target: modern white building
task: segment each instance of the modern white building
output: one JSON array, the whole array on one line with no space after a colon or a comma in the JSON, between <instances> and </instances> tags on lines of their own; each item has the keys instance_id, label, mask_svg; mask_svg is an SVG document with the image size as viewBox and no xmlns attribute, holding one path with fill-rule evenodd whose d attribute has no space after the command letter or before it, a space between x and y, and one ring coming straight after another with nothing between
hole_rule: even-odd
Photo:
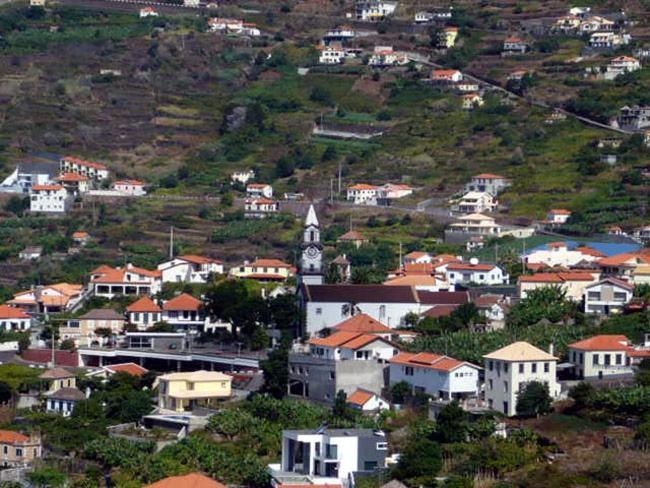
<instances>
[{"instance_id":1,"label":"modern white building","mask_svg":"<svg viewBox=\"0 0 650 488\"><path fill-rule=\"evenodd\" d=\"M598 273L593 273L578 271L573 272L545 273L538 273L531 275L523 275L518 278L518 296L523 299L527 297L529 292L533 290L549 287L558 287L564 291L567 298L577 302L581 302L585 293L585 289L590 285L598 281Z\"/></svg>"},{"instance_id":2,"label":"modern white building","mask_svg":"<svg viewBox=\"0 0 650 488\"><path fill-rule=\"evenodd\" d=\"M355 4L356 20L377 22L393 14L397 6L397 2L390 2L383 0L357 0Z\"/></svg>"},{"instance_id":3,"label":"modern white building","mask_svg":"<svg viewBox=\"0 0 650 488\"><path fill-rule=\"evenodd\" d=\"M346 55L344 49L341 44L337 43L331 43L328 45L316 46L319 51L319 64L324 64L328 65L335 64L339 64L343 63Z\"/></svg>"},{"instance_id":4,"label":"modern white building","mask_svg":"<svg viewBox=\"0 0 650 488\"><path fill-rule=\"evenodd\" d=\"M597 335L568 345L568 359L574 365L573 372L576 377L582 379L601 379L605 377L613 377L633 374L629 353L634 353L634 349L625 335Z\"/></svg>"},{"instance_id":5,"label":"modern white building","mask_svg":"<svg viewBox=\"0 0 650 488\"><path fill-rule=\"evenodd\" d=\"M289 486L291 480L298 478L316 486L348 486L355 473L371 473L384 467L388 450L388 443L385 434L381 431L370 429L330 429L323 427L318 429L306 430L285 430L282 434L282 459L280 464L269 465L273 488Z\"/></svg>"},{"instance_id":6,"label":"modern white building","mask_svg":"<svg viewBox=\"0 0 650 488\"><path fill-rule=\"evenodd\" d=\"M606 256L595 249L584 246L579 246L569 250L569 245L565 242L554 242L548 244L543 248L533 250L523 256L525 263L536 264L542 264L548 267L553 267L558 266L567 268L575 265L581 262L594 262Z\"/></svg>"},{"instance_id":7,"label":"modern white building","mask_svg":"<svg viewBox=\"0 0 650 488\"><path fill-rule=\"evenodd\" d=\"M406 54L394 50L392 46L375 46L372 54L368 60L368 66L380 67L397 66L407 64L409 60Z\"/></svg>"},{"instance_id":8,"label":"modern white building","mask_svg":"<svg viewBox=\"0 0 650 488\"><path fill-rule=\"evenodd\" d=\"M478 397L480 390L479 373L481 368L470 363L457 360L447 356L430 353L415 353L402 352L390 360L389 378L391 386L397 383L406 382L411 386L414 393L426 393L437 399L444 401L463 400Z\"/></svg>"},{"instance_id":9,"label":"modern white building","mask_svg":"<svg viewBox=\"0 0 650 488\"><path fill-rule=\"evenodd\" d=\"M139 331L144 331L158 322L162 321L162 308L148 296L144 296L134 302L126 308L126 312L129 323L136 326Z\"/></svg>"},{"instance_id":10,"label":"modern white building","mask_svg":"<svg viewBox=\"0 0 650 488\"><path fill-rule=\"evenodd\" d=\"M498 265L486 263L479 263L477 258L473 258L468 262L461 262L451 263L446 266L445 273L446 279L450 285L463 284L471 284L492 285L507 284L509 281L509 275Z\"/></svg>"},{"instance_id":11,"label":"modern white building","mask_svg":"<svg viewBox=\"0 0 650 488\"><path fill-rule=\"evenodd\" d=\"M253 199L245 199L245 216L248 218L263 218L277 214L279 211L279 202L276 200L265 198L257 198Z\"/></svg>"},{"instance_id":12,"label":"modern white building","mask_svg":"<svg viewBox=\"0 0 650 488\"><path fill-rule=\"evenodd\" d=\"M59 173L57 164L49 162L19 162L16 167L15 170L0 183L0 192L17 193L29 193L33 185L44 185L54 180Z\"/></svg>"},{"instance_id":13,"label":"modern white building","mask_svg":"<svg viewBox=\"0 0 650 488\"><path fill-rule=\"evenodd\" d=\"M273 189L270 184L260 183L251 183L246 186L246 194L247 198L255 199L262 198L271 199L273 196Z\"/></svg>"},{"instance_id":14,"label":"modern white building","mask_svg":"<svg viewBox=\"0 0 650 488\"><path fill-rule=\"evenodd\" d=\"M91 179L98 181L108 179L110 175L108 168L104 164L82 160L78 158L70 156L67 156L60 159L60 173L75 173L86 176Z\"/></svg>"},{"instance_id":15,"label":"modern white building","mask_svg":"<svg viewBox=\"0 0 650 488\"><path fill-rule=\"evenodd\" d=\"M240 183L245 184L251 179L255 178L255 173L252 169L247 171L236 171L231 174L231 180L234 184L236 182Z\"/></svg>"},{"instance_id":16,"label":"modern white building","mask_svg":"<svg viewBox=\"0 0 650 488\"><path fill-rule=\"evenodd\" d=\"M359 388L346 398L347 404L352 408L365 412L376 412L390 409L390 404L384 399L376 393L363 389Z\"/></svg>"},{"instance_id":17,"label":"modern white building","mask_svg":"<svg viewBox=\"0 0 650 488\"><path fill-rule=\"evenodd\" d=\"M612 277L607 277L596 283L590 285L585 288L584 305L584 313L591 314L608 315L621 313L628 302L633 298L634 284Z\"/></svg>"},{"instance_id":18,"label":"modern white building","mask_svg":"<svg viewBox=\"0 0 650 488\"><path fill-rule=\"evenodd\" d=\"M398 349L389 340L377 335L342 331L338 331L327 337L323 338L316 337L309 340L309 344L311 355L319 358L338 361L341 360L382 360L387 361L391 359L394 355L398 353Z\"/></svg>"},{"instance_id":19,"label":"modern white building","mask_svg":"<svg viewBox=\"0 0 650 488\"><path fill-rule=\"evenodd\" d=\"M556 379L556 367L558 359L553 354L542 350L526 342L521 341L513 343L484 356L485 364L485 398L490 408L509 416L516 415L517 395L529 382L539 382L548 385L551 398L556 399L560 396L560 386Z\"/></svg>"},{"instance_id":20,"label":"modern white building","mask_svg":"<svg viewBox=\"0 0 650 488\"><path fill-rule=\"evenodd\" d=\"M223 261L207 257L195 255L182 255L165 262L159 264L157 268L161 273L162 282L189 283L207 283L211 275L215 275L224 274L225 270Z\"/></svg>"},{"instance_id":21,"label":"modern white building","mask_svg":"<svg viewBox=\"0 0 650 488\"><path fill-rule=\"evenodd\" d=\"M157 270L153 271L142 268L136 267L129 263L124 267L119 267L115 268L105 265L99 267L92 271L90 275L90 289L94 295L111 299L120 295L154 295L160 292L162 288L161 272Z\"/></svg>"},{"instance_id":22,"label":"modern white building","mask_svg":"<svg viewBox=\"0 0 650 488\"><path fill-rule=\"evenodd\" d=\"M72 206L74 199L66 190L62 185L54 184L45 184L43 185L34 185L31 187L30 202L30 211L35 212L40 212L52 214L59 214L67 212Z\"/></svg>"}]
</instances>

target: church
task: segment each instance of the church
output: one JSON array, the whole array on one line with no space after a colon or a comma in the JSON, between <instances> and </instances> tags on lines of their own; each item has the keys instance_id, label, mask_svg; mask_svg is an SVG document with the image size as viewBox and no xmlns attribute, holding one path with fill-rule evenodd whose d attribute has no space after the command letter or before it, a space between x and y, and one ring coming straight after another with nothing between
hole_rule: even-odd
<instances>
[{"instance_id":1,"label":"church","mask_svg":"<svg viewBox=\"0 0 650 488\"><path fill-rule=\"evenodd\" d=\"M311 205L308 211L304 226L302 249L300 264L299 285L320 285L324 283L323 256L323 246L320 241L320 225L313 205Z\"/></svg>"}]
</instances>

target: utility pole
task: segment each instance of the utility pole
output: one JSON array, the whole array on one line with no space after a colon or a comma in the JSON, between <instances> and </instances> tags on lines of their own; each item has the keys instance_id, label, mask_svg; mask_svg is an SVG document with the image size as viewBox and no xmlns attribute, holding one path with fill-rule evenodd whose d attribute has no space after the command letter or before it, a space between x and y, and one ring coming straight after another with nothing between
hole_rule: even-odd
<instances>
[{"instance_id":1,"label":"utility pole","mask_svg":"<svg viewBox=\"0 0 650 488\"><path fill-rule=\"evenodd\" d=\"M172 225L170 228L170 234L169 253L169 258L172 259L173 259L174 255L174 237L173 233L174 229Z\"/></svg>"},{"instance_id":2,"label":"utility pole","mask_svg":"<svg viewBox=\"0 0 650 488\"><path fill-rule=\"evenodd\" d=\"M399 269L401 269L403 268L402 255L402 243L403 242L399 241Z\"/></svg>"},{"instance_id":3,"label":"utility pole","mask_svg":"<svg viewBox=\"0 0 650 488\"><path fill-rule=\"evenodd\" d=\"M330 179L330 204L333 204L333 185L334 181L331 177Z\"/></svg>"},{"instance_id":4,"label":"utility pole","mask_svg":"<svg viewBox=\"0 0 650 488\"><path fill-rule=\"evenodd\" d=\"M522 274L525 274L525 258L526 246L526 242L525 237L522 241L522 254L521 259L522 263Z\"/></svg>"},{"instance_id":5,"label":"utility pole","mask_svg":"<svg viewBox=\"0 0 650 488\"><path fill-rule=\"evenodd\" d=\"M341 192L341 188L342 182L341 183L342 174L342 170L341 161L339 161L338 168L338 196L340 197Z\"/></svg>"}]
</instances>

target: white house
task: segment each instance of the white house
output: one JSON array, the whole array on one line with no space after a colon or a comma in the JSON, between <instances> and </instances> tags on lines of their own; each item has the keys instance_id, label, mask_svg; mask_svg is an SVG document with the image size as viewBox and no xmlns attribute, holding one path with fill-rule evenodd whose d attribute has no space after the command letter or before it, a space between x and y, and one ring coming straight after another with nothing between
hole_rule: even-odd
<instances>
[{"instance_id":1,"label":"white house","mask_svg":"<svg viewBox=\"0 0 650 488\"><path fill-rule=\"evenodd\" d=\"M433 257L429 253L418 251L413 251L408 253L404 257L404 263L409 264L413 263L414 264L421 264L428 263L426 264L432 263Z\"/></svg>"},{"instance_id":2,"label":"white house","mask_svg":"<svg viewBox=\"0 0 650 488\"><path fill-rule=\"evenodd\" d=\"M605 32L612 31L614 27L615 23L614 22L599 16L590 16L579 23L578 30L581 34L586 34L596 32Z\"/></svg>"},{"instance_id":3,"label":"white house","mask_svg":"<svg viewBox=\"0 0 650 488\"><path fill-rule=\"evenodd\" d=\"M346 55L345 50L340 43L331 43L327 46L323 45L316 46L319 51L319 64L339 64L343 63Z\"/></svg>"},{"instance_id":4,"label":"white house","mask_svg":"<svg viewBox=\"0 0 650 488\"><path fill-rule=\"evenodd\" d=\"M290 486L295 479L302 479L306 485L325 488L345 486L354 473L371 472L385 467L388 445L387 439L384 433L378 430L349 428L343 429L332 429L323 427L312 430L283 430L282 435L282 463L269 465L272 487L276 488Z\"/></svg>"},{"instance_id":5,"label":"white house","mask_svg":"<svg viewBox=\"0 0 650 488\"><path fill-rule=\"evenodd\" d=\"M612 79L622 74L630 73L641 69L642 67L640 62L636 58L627 56L619 56L612 59L607 67L606 76L607 79Z\"/></svg>"},{"instance_id":6,"label":"white house","mask_svg":"<svg viewBox=\"0 0 650 488\"><path fill-rule=\"evenodd\" d=\"M245 261L242 265L231 267L229 271L229 275L234 277L248 279L255 279L265 281L283 281L295 275L296 270L294 266L278 259L259 258L251 262Z\"/></svg>"},{"instance_id":7,"label":"white house","mask_svg":"<svg viewBox=\"0 0 650 488\"><path fill-rule=\"evenodd\" d=\"M475 284L488 285L507 284L509 281L509 275L500 267L494 264L483 263L479 263L477 258L473 258L468 262L461 262L451 263L446 266L445 274L446 278L450 285L463 284Z\"/></svg>"},{"instance_id":8,"label":"white house","mask_svg":"<svg viewBox=\"0 0 650 488\"><path fill-rule=\"evenodd\" d=\"M491 212L495 211L498 205L497 199L491 194L487 192L482 192L470 191L465 194L459 199L451 201L451 210L455 212L472 214L476 213Z\"/></svg>"},{"instance_id":9,"label":"white house","mask_svg":"<svg viewBox=\"0 0 650 488\"><path fill-rule=\"evenodd\" d=\"M158 322L162 321L162 308L155 303L152 299L147 296L144 296L127 307L126 312L129 323L135 325L139 331L143 331L152 326Z\"/></svg>"},{"instance_id":10,"label":"white house","mask_svg":"<svg viewBox=\"0 0 650 488\"><path fill-rule=\"evenodd\" d=\"M368 361L377 360L381 360L388 361L399 352L395 345L383 337L374 334L370 334L342 331L338 331L325 338L316 337L309 340L309 345L312 356L324 359L333 360L364 360Z\"/></svg>"},{"instance_id":11,"label":"white house","mask_svg":"<svg viewBox=\"0 0 650 488\"><path fill-rule=\"evenodd\" d=\"M547 287L558 287L564 291L567 298L577 302L582 302L586 287L598 281L598 273L592 273L580 271L572 272L544 273L538 273L531 275L523 275L518 278L518 296L523 299L527 297L530 291Z\"/></svg>"},{"instance_id":12,"label":"white house","mask_svg":"<svg viewBox=\"0 0 650 488\"><path fill-rule=\"evenodd\" d=\"M19 254L19 258L24 261L31 261L38 260L42 256L43 252L42 246L26 246Z\"/></svg>"},{"instance_id":13,"label":"white house","mask_svg":"<svg viewBox=\"0 0 650 488\"><path fill-rule=\"evenodd\" d=\"M52 392L46 394L46 412L58 414L64 417L69 417L72 413L76 405L81 401L86 399L85 394L75 387L64 387Z\"/></svg>"},{"instance_id":14,"label":"white house","mask_svg":"<svg viewBox=\"0 0 650 488\"><path fill-rule=\"evenodd\" d=\"M549 267L554 267L559 266L567 268L575 265L581 262L594 262L606 256L594 249L585 246L581 246L570 249L566 242L553 242L548 244L543 248L533 250L523 256L524 262L532 264L543 264Z\"/></svg>"},{"instance_id":15,"label":"white house","mask_svg":"<svg viewBox=\"0 0 650 488\"><path fill-rule=\"evenodd\" d=\"M90 272L90 281L89 286L95 296L104 297L110 299L120 295L154 295L160 292L162 288L161 272L157 270L153 271L142 268L136 267L129 263L124 267L119 267L115 268L105 265L101 266Z\"/></svg>"},{"instance_id":16,"label":"white house","mask_svg":"<svg viewBox=\"0 0 650 488\"><path fill-rule=\"evenodd\" d=\"M508 416L516 415L517 395L529 382L539 382L548 385L551 398L557 399L560 394L560 386L556 379L556 367L558 359L551 353L546 352L526 342L521 341L513 343L484 356L485 362L485 395L489 408L500 412Z\"/></svg>"},{"instance_id":17,"label":"white house","mask_svg":"<svg viewBox=\"0 0 650 488\"><path fill-rule=\"evenodd\" d=\"M431 22L434 18L434 14L426 11L420 11L415 13L414 18L414 22L417 24L423 24Z\"/></svg>"},{"instance_id":18,"label":"white house","mask_svg":"<svg viewBox=\"0 0 650 488\"><path fill-rule=\"evenodd\" d=\"M359 388L346 398L347 404L352 408L365 412L376 412L390 409L390 404L384 399L377 394L364 389Z\"/></svg>"},{"instance_id":19,"label":"white house","mask_svg":"<svg viewBox=\"0 0 650 488\"><path fill-rule=\"evenodd\" d=\"M74 200L74 196L69 194L65 188L61 185L55 184L46 184L44 185L35 185L31 187L30 202L30 211L34 212L53 213L66 213L71 207Z\"/></svg>"},{"instance_id":20,"label":"white house","mask_svg":"<svg viewBox=\"0 0 650 488\"><path fill-rule=\"evenodd\" d=\"M547 214L546 219L544 223L552 225L561 225L565 224L568 220L572 213L572 212L566 209L551 209Z\"/></svg>"},{"instance_id":21,"label":"white house","mask_svg":"<svg viewBox=\"0 0 650 488\"><path fill-rule=\"evenodd\" d=\"M460 83L463 79L463 74L459 70L451 69L437 69L431 71L429 79L430 82L436 84L449 84Z\"/></svg>"},{"instance_id":22,"label":"white house","mask_svg":"<svg viewBox=\"0 0 650 488\"><path fill-rule=\"evenodd\" d=\"M383 0L357 0L355 4L355 11L357 20L378 22L393 14L397 6L397 2L390 2Z\"/></svg>"},{"instance_id":23,"label":"white house","mask_svg":"<svg viewBox=\"0 0 650 488\"><path fill-rule=\"evenodd\" d=\"M0 330L5 331L23 331L31 329L31 316L22 310L18 308L11 307L7 305L0 305Z\"/></svg>"},{"instance_id":24,"label":"white house","mask_svg":"<svg viewBox=\"0 0 650 488\"><path fill-rule=\"evenodd\" d=\"M404 184L386 183L380 187L377 196L380 204L390 202L391 200L403 198L412 194L414 190L411 186Z\"/></svg>"},{"instance_id":25,"label":"white house","mask_svg":"<svg viewBox=\"0 0 650 488\"><path fill-rule=\"evenodd\" d=\"M83 175L97 181L108 179L110 175L108 168L103 164L84 160L70 156L66 156L60 159L60 169L61 173L75 173Z\"/></svg>"},{"instance_id":26,"label":"white house","mask_svg":"<svg viewBox=\"0 0 650 488\"><path fill-rule=\"evenodd\" d=\"M142 18L154 17L158 17L159 15L155 10L154 8L150 7L145 7L139 10L139 17Z\"/></svg>"},{"instance_id":27,"label":"white house","mask_svg":"<svg viewBox=\"0 0 650 488\"><path fill-rule=\"evenodd\" d=\"M499 193L511 185L511 181L504 177L496 174L486 173L482 173L472 177L470 181L466 186L466 191L469 192L475 191L480 192L486 192L496 197Z\"/></svg>"},{"instance_id":28,"label":"white house","mask_svg":"<svg viewBox=\"0 0 650 488\"><path fill-rule=\"evenodd\" d=\"M449 225L449 232L456 233L475 234L492 236L500 236L502 230L501 226L497 224L494 218L478 213L476 214L470 214L458 218L456 222Z\"/></svg>"},{"instance_id":29,"label":"white house","mask_svg":"<svg viewBox=\"0 0 650 488\"><path fill-rule=\"evenodd\" d=\"M141 196L146 194L144 187L144 183L141 181L133 179L126 179L124 180L119 180L113 183L113 189L117 191L126 195L135 196Z\"/></svg>"},{"instance_id":30,"label":"white house","mask_svg":"<svg viewBox=\"0 0 650 488\"><path fill-rule=\"evenodd\" d=\"M465 110L471 110L478 107L482 106L485 102L479 93L468 93L461 96L461 107Z\"/></svg>"},{"instance_id":31,"label":"white house","mask_svg":"<svg viewBox=\"0 0 650 488\"><path fill-rule=\"evenodd\" d=\"M255 173L252 169L247 171L236 171L231 174L231 180L233 183L237 182L245 184L251 179L255 178Z\"/></svg>"},{"instance_id":32,"label":"white house","mask_svg":"<svg viewBox=\"0 0 650 488\"><path fill-rule=\"evenodd\" d=\"M592 314L606 315L615 314L622 312L625 305L632 299L634 290L634 285L623 280L611 277L607 277L600 281L590 285L585 288L584 306L585 313Z\"/></svg>"},{"instance_id":33,"label":"white house","mask_svg":"<svg viewBox=\"0 0 650 488\"><path fill-rule=\"evenodd\" d=\"M89 191L90 187L90 181L89 177L82 175L74 173L63 173L56 178L56 182L61 185L72 195L79 195Z\"/></svg>"},{"instance_id":34,"label":"white house","mask_svg":"<svg viewBox=\"0 0 650 488\"><path fill-rule=\"evenodd\" d=\"M177 332L186 331L208 332L213 326L205 312L202 301L186 293L183 293L163 303L162 310L162 320L175 328Z\"/></svg>"},{"instance_id":35,"label":"white house","mask_svg":"<svg viewBox=\"0 0 650 488\"><path fill-rule=\"evenodd\" d=\"M222 261L207 257L195 255L182 255L158 265L157 269L161 272L162 282L164 283L168 282L201 283L207 283L210 275L224 274L224 265Z\"/></svg>"},{"instance_id":36,"label":"white house","mask_svg":"<svg viewBox=\"0 0 650 488\"><path fill-rule=\"evenodd\" d=\"M592 48L601 49L610 49L629 44L630 38L629 34L621 34L610 32L594 32L590 37L589 44Z\"/></svg>"},{"instance_id":37,"label":"white house","mask_svg":"<svg viewBox=\"0 0 650 488\"><path fill-rule=\"evenodd\" d=\"M369 202L376 202L377 196L379 190L379 186L362 183L353 185L347 188L347 192L346 199L356 204L365 204Z\"/></svg>"},{"instance_id":38,"label":"white house","mask_svg":"<svg viewBox=\"0 0 650 488\"><path fill-rule=\"evenodd\" d=\"M305 329L307 334L312 335L322 330L336 325L354 315L364 313L393 329L404 324L405 317L410 314L419 315L437 305L459 305L469 301L468 294L464 292L434 292L419 290L412 286L360 285L305 285L300 288L302 306L305 316Z\"/></svg>"},{"instance_id":39,"label":"white house","mask_svg":"<svg viewBox=\"0 0 650 488\"><path fill-rule=\"evenodd\" d=\"M481 368L470 363L457 360L447 356L424 352L415 354L406 352L402 352L390 360L389 378L391 386L397 383L404 382L408 383L415 393L426 393L437 399L445 401L462 400L472 397L477 397L480 391L479 373Z\"/></svg>"},{"instance_id":40,"label":"white house","mask_svg":"<svg viewBox=\"0 0 650 488\"><path fill-rule=\"evenodd\" d=\"M597 335L568 345L568 357L573 366L574 375L578 378L583 379L613 377L633 374L632 363L629 353L635 351L625 335Z\"/></svg>"},{"instance_id":41,"label":"white house","mask_svg":"<svg viewBox=\"0 0 650 488\"><path fill-rule=\"evenodd\" d=\"M373 52L368 61L368 65L377 67L392 66L397 66L407 64L409 61L408 57L403 53L394 50L392 46L375 46Z\"/></svg>"},{"instance_id":42,"label":"white house","mask_svg":"<svg viewBox=\"0 0 650 488\"><path fill-rule=\"evenodd\" d=\"M57 164L48 162L19 162L16 167L15 170L0 183L0 192L15 193L28 193L33 185L42 185L47 184L54 180L59 173Z\"/></svg>"},{"instance_id":43,"label":"white house","mask_svg":"<svg viewBox=\"0 0 650 488\"><path fill-rule=\"evenodd\" d=\"M528 45L526 41L518 37L512 36L505 39L503 43L502 56L511 55L525 54L528 49Z\"/></svg>"},{"instance_id":44,"label":"white house","mask_svg":"<svg viewBox=\"0 0 650 488\"><path fill-rule=\"evenodd\" d=\"M39 286L26 291L20 292L15 294L13 299L9 300L8 304L14 307L17 307L29 313L41 313L45 314L69 311L75 307L84 298L82 285L63 283L59 283L45 286Z\"/></svg>"},{"instance_id":45,"label":"white house","mask_svg":"<svg viewBox=\"0 0 650 488\"><path fill-rule=\"evenodd\" d=\"M231 34L255 37L262 35L260 31L254 23L247 23L242 20L225 18L210 18L208 21L208 26L211 32L225 32Z\"/></svg>"},{"instance_id":46,"label":"white house","mask_svg":"<svg viewBox=\"0 0 650 488\"><path fill-rule=\"evenodd\" d=\"M270 184L262 183L249 183L246 187L246 194L247 198L255 199L258 198L264 198L271 199L273 196L273 189Z\"/></svg>"},{"instance_id":47,"label":"white house","mask_svg":"<svg viewBox=\"0 0 650 488\"><path fill-rule=\"evenodd\" d=\"M265 198L257 198L255 199L245 199L245 216L249 218L262 218L279 213L279 202L276 200Z\"/></svg>"}]
</instances>

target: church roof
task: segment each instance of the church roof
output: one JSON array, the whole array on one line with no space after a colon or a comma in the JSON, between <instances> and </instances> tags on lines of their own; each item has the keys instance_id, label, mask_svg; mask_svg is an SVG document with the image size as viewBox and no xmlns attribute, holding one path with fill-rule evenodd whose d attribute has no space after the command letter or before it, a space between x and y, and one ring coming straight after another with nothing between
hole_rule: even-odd
<instances>
[{"instance_id":1,"label":"church roof","mask_svg":"<svg viewBox=\"0 0 650 488\"><path fill-rule=\"evenodd\" d=\"M318 227L319 225L315 210L313 205L310 205L305 222L305 226L313 226Z\"/></svg>"}]
</instances>

